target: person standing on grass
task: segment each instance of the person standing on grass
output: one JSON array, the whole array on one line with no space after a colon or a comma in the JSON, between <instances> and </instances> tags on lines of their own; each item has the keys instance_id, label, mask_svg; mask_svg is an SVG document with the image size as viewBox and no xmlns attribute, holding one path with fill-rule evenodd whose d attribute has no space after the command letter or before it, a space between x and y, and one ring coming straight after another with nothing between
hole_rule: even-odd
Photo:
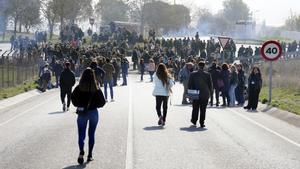
<instances>
[{"instance_id":1,"label":"person standing on grass","mask_svg":"<svg viewBox=\"0 0 300 169\"><path fill-rule=\"evenodd\" d=\"M157 97L156 98L156 109L159 120L158 121L158 125L160 125L164 126L166 121L167 112L168 106L168 101L169 97L172 92L172 88L174 84L174 82L166 67L162 62L161 64L159 64L156 72L154 75L154 85L153 96ZM163 106L163 114L162 116L161 110L161 106Z\"/></svg>"},{"instance_id":2,"label":"person standing on grass","mask_svg":"<svg viewBox=\"0 0 300 169\"><path fill-rule=\"evenodd\" d=\"M201 128L205 128L205 122L206 110L210 96L213 92L213 84L211 76L209 72L204 71L205 64L206 63L201 61L198 65L199 66L199 70L192 73L191 74L189 79L188 88L189 89L195 90L199 90L199 99L197 100L193 100L193 106L191 122L195 127L199 117L199 108L200 110L200 120L199 120Z\"/></svg>"},{"instance_id":3,"label":"person standing on grass","mask_svg":"<svg viewBox=\"0 0 300 169\"><path fill-rule=\"evenodd\" d=\"M88 131L89 140L87 162L93 161L93 150L95 142L95 133L99 118L98 112L97 108L102 108L105 104L105 100L103 94L101 90L97 84L94 72L89 66L83 73L78 86L74 90L72 94L72 103L77 109L76 113L78 114L77 120L78 134L79 156L77 160L81 166L84 162L84 141L85 141L87 125L89 124Z\"/></svg>"},{"instance_id":4,"label":"person standing on grass","mask_svg":"<svg viewBox=\"0 0 300 169\"><path fill-rule=\"evenodd\" d=\"M60 76L59 82L60 86L61 94L61 99L63 106L63 111L67 111L69 110L71 98L72 88L75 84L76 80L75 81L75 76L74 72L72 72L70 68L71 66L69 62L66 62L65 64L65 68L62 72ZM67 94L67 108L65 102L65 97Z\"/></svg>"},{"instance_id":5,"label":"person standing on grass","mask_svg":"<svg viewBox=\"0 0 300 169\"><path fill-rule=\"evenodd\" d=\"M262 86L262 78L261 73L259 67L255 66L254 66L251 71L251 73L248 79L248 92L249 96L248 101L248 105L244 107L244 109L256 111L257 109L258 104L259 96Z\"/></svg>"}]
</instances>

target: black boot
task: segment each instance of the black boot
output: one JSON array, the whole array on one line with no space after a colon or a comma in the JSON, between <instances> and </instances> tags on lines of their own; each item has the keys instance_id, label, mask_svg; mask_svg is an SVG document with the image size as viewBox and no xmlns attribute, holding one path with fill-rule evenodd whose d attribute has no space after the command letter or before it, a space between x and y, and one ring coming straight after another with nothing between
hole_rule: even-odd
<instances>
[{"instance_id":1,"label":"black boot","mask_svg":"<svg viewBox=\"0 0 300 169\"><path fill-rule=\"evenodd\" d=\"M81 166L84 162L84 156L83 158L84 154L84 151L83 151L81 152L80 153L77 161Z\"/></svg>"}]
</instances>

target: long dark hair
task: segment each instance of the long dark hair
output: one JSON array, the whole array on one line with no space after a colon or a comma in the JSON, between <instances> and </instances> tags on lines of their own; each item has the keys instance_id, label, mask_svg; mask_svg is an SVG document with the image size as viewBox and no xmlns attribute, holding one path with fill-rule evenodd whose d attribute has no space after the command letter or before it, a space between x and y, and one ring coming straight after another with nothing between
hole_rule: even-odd
<instances>
[{"instance_id":1,"label":"long dark hair","mask_svg":"<svg viewBox=\"0 0 300 169\"><path fill-rule=\"evenodd\" d=\"M156 73L156 76L159 77L157 78L161 80L164 86L168 86L169 84L169 80L171 77L165 65L166 64L160 63L158 66Z\"/></svg>"},{"instance_id":2,"label":"long dark hair","mask_svg":"<svg viewBox=\"0 0 300 169\"><path fill-rule=\"evenodd\" d=\"M100 89L98 88L100 87L98 87L94 72L90 67L89 67L85 69L81 77L79 84L79 88L81 91L90 92L95 92Z\"/></svg>"},{"instance_id":3,"label":"long dark hair","mask_svg":"<svg viewBox=\"0 0 300 169\"><path fill-rule=\"evenodd\" d=\"M262 77L261 76L261 72L259 67L255 65L255 66L252 67L251 72L250 74L253 75L255 75L254 70L255 69L257 69L258 73L258 76Z\"/></svg>"}]
</instances>

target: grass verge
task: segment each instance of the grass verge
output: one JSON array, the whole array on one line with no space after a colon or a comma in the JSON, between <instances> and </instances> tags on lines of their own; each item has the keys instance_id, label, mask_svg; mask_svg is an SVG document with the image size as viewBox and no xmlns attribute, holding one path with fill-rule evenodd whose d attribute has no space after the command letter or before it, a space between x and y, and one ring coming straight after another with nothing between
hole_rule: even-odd
<instances>
[{"instance_id":1,"label":"grass verge","mask_svg":"<svg viewBox=\"0 0 300 169\"><path fill-rule=\"evenodd\" d=\"M286 88L273 88L272 97L272 101L271 106L276 107L280 109L288 111L295 114L300 115L300 91L295 90ZM268 102L268 87L263 87L261 92L260 95L260 101L264 103L264 102Z\"/></svg>"},{"instance_id":2,"label":"grass verge","mask_svg":"<svg viewBox=\"0 0 300 169\"><path fill-rule=\"evenodd\" d=\"M37 84L33 81L31 82L25 82L24 84L9 88L1 89L0 90L0 100L15 96L16 95L29 91L36 88L37 86Z\"/></svg>"}]
</instances>

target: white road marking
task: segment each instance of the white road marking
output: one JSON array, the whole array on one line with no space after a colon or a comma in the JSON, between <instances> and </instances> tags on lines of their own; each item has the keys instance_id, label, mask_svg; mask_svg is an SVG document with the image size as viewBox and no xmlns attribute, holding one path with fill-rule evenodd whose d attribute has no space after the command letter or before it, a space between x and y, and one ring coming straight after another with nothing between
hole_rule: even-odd
<instances>
[{"instance_id":1,"label":"white road marking","mask_svg":"<svg viewBox=\"0 0 300 169\"><path fill-rule=\"evenodd\" d=\"M44 104L48 103L49 101L57 97L58 96L54 96L49 99L41 103L36 105L36 106L31 107L31 108L26 110L23 112L19 114L17 114L17 115L2 123L0 123L0 127L3 126L16 119L19 117L20 117L37 108L43 105Z\"/></svg>"},{"instance_id":2,"label":"white road marking","mask_svg":"<svg viewBox=\"0 0 300 169\"><path fill-rule=\"evenodd\" d=\"M130 83L129 88L129 102L128 119L128 130L127 139L126 162L126 169L133 169L133 122L132 101L132 87Z\"/></svg>"},{"instance_id":3,"label":"white road marking","mask_svg":"<svg viewBox=\"0 0 300 169\"><path fill-rule=\"evenodd\" d=\"M227 109L229 110L237 115L250 122L254 124L263 129L264 129L269 132L275 135L288 142L294 145L299 148L300 148L300 144L280 134L274 131L259 123L244 115L236 111L237 110Z\"/></svg>"}]
</instances>

